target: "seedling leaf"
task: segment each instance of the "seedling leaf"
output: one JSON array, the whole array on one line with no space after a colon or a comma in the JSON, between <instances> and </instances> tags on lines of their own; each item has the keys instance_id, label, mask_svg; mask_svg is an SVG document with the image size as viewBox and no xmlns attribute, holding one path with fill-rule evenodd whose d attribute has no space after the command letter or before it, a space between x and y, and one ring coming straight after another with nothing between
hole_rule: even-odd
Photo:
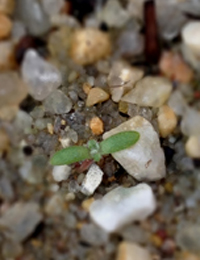
<instances>
[{"instance_id":1,"label":"seedling leaf","mask_svg":"<svg viewBox=\"0 0 200 260\"><path fill-rule=\"evenodd\" d=\"M138 132L134 131L125 131L114 135L106 139L100 143L101 154L104 155L116 152L130 147L135 144L138 140L140 136L140 135Z\"/></svg>"},{"instance_id":2,"label":"seedling leaf","mask_svg":"<svg viewBox=\"0 0 200 260\"><path fill-rule=\"evenodd\" d=\"M91 156L88 148L87 147L79 146L72 146L67 148L66 148L59 151L54 154L50 161L51 164L54 165L61 165L70 164L88 159L91 159Z\"/></svg>"}]
</instances>

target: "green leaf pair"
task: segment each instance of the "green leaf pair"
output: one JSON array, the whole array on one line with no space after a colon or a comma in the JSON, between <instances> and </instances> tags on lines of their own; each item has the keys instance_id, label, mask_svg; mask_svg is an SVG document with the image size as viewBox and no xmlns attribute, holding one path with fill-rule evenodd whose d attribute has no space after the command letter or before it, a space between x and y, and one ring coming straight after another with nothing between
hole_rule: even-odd
<instances>
[{"instance_id":1,"label":"green leaf pair","mask_svg":"<svg viewBox=\"0 0 200 260\"><path fill-rule=\"evenodd\" d=\"M133 131L125 131L114 135L110 137L99 143L97 141L93 140L89 140L87 144L87 147L81 146L73 146L63 149L59 151L54 154L50 161L52 165L60 165L69 164L67 165L88 159L93 159L93 160L98 162L102 157L102 156L120 151L130 147L135 144L138 140L140 136L139 132Z\"/></svg>"}]
</instances>

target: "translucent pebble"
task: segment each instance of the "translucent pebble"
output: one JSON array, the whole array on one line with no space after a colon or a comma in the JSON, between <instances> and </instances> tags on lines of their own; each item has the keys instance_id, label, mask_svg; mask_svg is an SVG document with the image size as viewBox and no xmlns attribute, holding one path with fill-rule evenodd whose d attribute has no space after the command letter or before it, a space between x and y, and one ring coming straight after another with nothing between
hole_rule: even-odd
<instances>
[{"instance_id":1,"label":"translucent pebble","mask_svg":"<svg viewBox=\"0 0 200 260\"><path fill-rule=\"evenodd\" d=\"M191 108L187 108L183 116L183 118L181 122L181 129L182 133L188 136L195 135L200 135L200 112Z\"/></svg>"},{"instance_id":2,"label":"translucent pebble","mask_svg":"<svg viewBox=\"0 0 200 260\"><path fill-rule=\"evenodd\" d=\"M71 110L72 106L72 102L71 101L63 92L59 90L55 90L45 99L44 104L45 111L55 114L60 114L67 113Z\"/></svg>"},{"instance_id":3,"label":"translucent pebble","mask_svg":"<svg viewBox=\"0 0 200 260\"><path fill-rule=\"evenodd\" d=\"M52 91L56 89L60 86L62 82L61 75L57 68L40 57L35 50L30 49L26 52L25 57L23 61L21 70L22 72L22 76L24 80L27 84L28 86L29 92L33 97L35 99L40 101L45 99Z\"/></svg>"},{"instance_id":4,"label":"translucent pebble","mask_svg":"<svg viewBox=\"0 0 200 260\"><path fill-rule=\"evenodd\" d=\"M175 90L171 95L168 101L168 106L172 108L176 115L184 115L185 111L187 107L187 104L182 94L179 90Z\"/></svg>"},{"instance_id":5,"label":"translucent pebble","mask_svg":"<svg viewBox=\"0 0 200 260\"><path fill-rule=\"evenodd\" d=\"M48 17L43 10L39 0L19 0L17 1L16 14L18 19L22 21L27 26L29 33L36 36L41 35L45 33L49 30L50 26L49 22Z\"/></svg>"}]
</instances>

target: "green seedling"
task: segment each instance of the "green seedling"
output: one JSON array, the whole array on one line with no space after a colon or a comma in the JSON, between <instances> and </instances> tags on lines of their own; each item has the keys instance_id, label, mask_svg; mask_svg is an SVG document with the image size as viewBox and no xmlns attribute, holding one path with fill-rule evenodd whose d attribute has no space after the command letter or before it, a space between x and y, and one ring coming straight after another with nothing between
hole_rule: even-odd
<instances>
[{"instance_id":1,"label":"green seedling","mask_svg":"<svg viewBox=\"0 0 200 260\"><path fill-rule=\"evenodd\" d=\"M117 152L125 149L130 147L135 144L138 140L140 136L139 132L133 131L125 131L114 135L110 137L99 143L97 141L93 140L89 140L87 144L87 146L73 146L63 149L59 151L54 154L50 161L52 165L63 165L67 164L67 165L88 159L92 159L97 162L102 158L102 156Z\"/></svg>"}]
</instances>

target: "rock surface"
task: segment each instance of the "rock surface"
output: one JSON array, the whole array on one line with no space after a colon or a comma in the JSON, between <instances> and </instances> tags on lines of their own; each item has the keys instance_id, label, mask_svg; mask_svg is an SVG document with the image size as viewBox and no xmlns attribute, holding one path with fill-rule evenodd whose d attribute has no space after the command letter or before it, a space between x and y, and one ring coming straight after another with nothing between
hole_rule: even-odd
<instances>
[{"instance_id":1,"label":"rock surface","mask_svg":"<svg viewBox=\"0 0 200 260\"><path fill-rule=\"evenodd\" d=\"M62 165L60 166L54 166L53 169L52 174L55 181L59 182L65 180L67 180L69 176L71 173L71 167L70 167L67 165Z\"/></svg>"},{"instance_id":2,"label":"rock surface","mask_svg":"<svg viewBox=\"0 0 200 260\"><path fill-rule=\"evenodd\" d=\"M139 260L150 260L152 259L149 252L144 248L134 243L124 241L119 244L117 256L116 260L132 260L130 259Z\"/></svg>"},{"instance_id":3,"label":"rock surface","mask_svg":"<svg viewBox=\"0 0 200 260\"><path fill-rule=\"evenodd\" d=\"M165 177L166 170L165 167L165 160L163 151L160 146L158 134L154 130L152 125L144 118L139 116L135 116L117 127L107 132L103 136L103 140L117 133L124 131L137 131L140 133L140 137L137 143L131 147L127 149L111 154L124 168L128 173L138 180L156 180Z\"/></svg>"},{"instance_id":4,"label":"rock surface","mask_svg":"<svg viewBox=\"0 0 200 260\"><path fill-rule=\"evenodd\" d=\"M4 228L6 237L11 238L9 239L14 240L20 242L24 241L35 229L37 225L41 222L42 218L42 216L40 212L39 211L39 207L37 203L31 202L25 203L19 202L15 204L4 213L0 219L0 226Z\"/></svg>"},{"instance_id":5,"label":"rock surface","mask_svg":"<svg viewBox=\"0 0 200 260\"><path fill-rule=\"evenodd\" d=\"M61 85L62 81L60 72L52 65L44 60L39 56L35 50L30 49L26 52L25 57L23 61L21 70L22 72L22 76L24 80L27 84L28 86L29 92L33 97L34 99L39 100L44 100L47 96Z\"/></svg>"},{"instance_id":6,"label":"rock surface","mask_svg":"<svg viewBox=\"0 0 200 260\"><path fill-rule=\"evenodd\" d=\"M97 164L92 164L87 173L84 180L83 181L82 185L81 192L88 196L93 194L96 189L100 184L102 180L104 172L103 174L103 172Z\"/></svg>"},{"instance_id":7,"label":"rock surface","mask_svg":"<svg viewBox=\"0 0 200 260\"><path fill-rule=\"evenodd\" d=\"M125 188L120 186L114 189L108 193L101 199L94 201L91 205L89 211L91 217L96 224L108 232L114 232L121 228L127 224L131 223L132 221L143 220L153 213L156 207L156 202L152 190L150 186L144 183L130 188Z\"/></svg>"},{"instance_id":8,"label":"rock surface","mask_svg":"<svg viewBox=\"0 0 200 260\"><path fill-rule=\"evenodd\" d=\"M159 107L163 105L168 99L171 93L172 89L172 84L166 79L162 77L158 77L148 76L137 82L137 83L134 89L133 89L124 96L121 100L124 101L141 106Z\"/></svg>"},{"instance_id":9,"label":"rock surface","mask_svg":"<svg viewBox=\"0 0 200 260\"><path fill-rule=\"evenodd\" d=\"M84 29L80 29L76 30L72 36L71 41L71 46L70 55L73 60L77 63L81 65L87 65L95 62L101 59L106 57L110 54L111 50L111 43L108 34L96 29L91 28L88 28Z\"/></svg>"}]
</instances>

